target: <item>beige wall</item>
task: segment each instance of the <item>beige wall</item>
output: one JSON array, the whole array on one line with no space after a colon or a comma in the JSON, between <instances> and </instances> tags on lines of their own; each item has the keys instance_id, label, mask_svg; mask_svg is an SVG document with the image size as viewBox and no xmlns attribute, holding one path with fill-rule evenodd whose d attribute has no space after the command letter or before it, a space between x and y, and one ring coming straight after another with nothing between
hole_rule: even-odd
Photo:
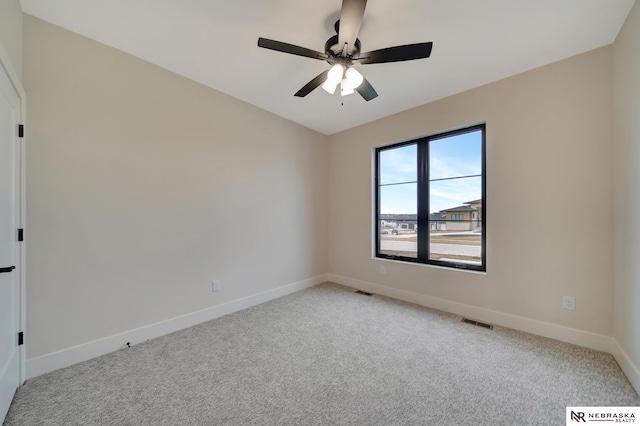
<instances>
[{"instance_id":1,"label":"beige wall","mask_svg":"<svg viewBox=\"0 0 640 426\"><path fill-rule=\"evenodd\" d=\"M0 0L0 43L7 54L16 74L17 78L22 78L22 29L23 23L22 12L19 0Z\"/></svg>"},{"instance_id":2,"label":"beige wall","mask_svg":"<svg viewBox=\"0 0 640 426\"><path fill-rule=\"evenodd\" d=\"M27 207L27 299L28 359L324 274L328 270L326 224L328 145L324 136L133 57L26 15L24 19L24 84L29 96ZM212 279L222 279L222 291L214 294L211 290Z\"/></svg>"},{"instance_id":3,"label":"beige wall","mask_svg":"<svg viewBox=\"0 0 640 426\"><path fill-rule=\"evenodd\" d=\"M614 305L614 337L630 361L635 367L635 387L640 391L640 201L640 54L639 50L640 30L640 3L636 2L614 44L614 204L615 208L614 225L615 292Z\"/></svg>"},{"instance_id":4,"label":"beige wall","mask_svg":"<svg viewBox=\"0 0 640 426\"><path fill-rule=\"evenodd\" d=\"M613 278L612 233L613 200L612 191L612 50L609 46L438 101L335 135L330 138L330 186L329 215L330 243L329 270L338 276L571 328L608 336L612 333ZM487 126L487 218L487 274L481 274L390 262L372 259L372 149L377 146L484 122ZM575 296L578 309L574 312L561 309L562 295ZM381 274L381 265L385 265L385 274Z\"/></svg>"}]
</instances>

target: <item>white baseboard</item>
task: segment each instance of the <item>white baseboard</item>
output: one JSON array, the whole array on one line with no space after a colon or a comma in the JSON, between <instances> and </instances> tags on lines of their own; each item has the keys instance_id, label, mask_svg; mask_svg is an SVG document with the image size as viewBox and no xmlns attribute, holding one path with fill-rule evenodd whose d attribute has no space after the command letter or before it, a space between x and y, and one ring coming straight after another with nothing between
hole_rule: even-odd
<instances>
[{"instance_id":1,"label":"white baseboard","mask_svg":"<svg viewBox=\"0 0 640 426\"><path fill-rule=\"evenodd\" d=\"M130 342L134 344L164 335L226 315L326 282L329 278L325 273L318 276L222 304L142 327L134 329L45 355L26 360L26 378L29 379L37 376L109 353L124 347L123 342Z\"/></svg>"},{"instance_id":2,"label":"white baseboard","mask_svg":"<svg viewBox=\"0 0 640 426\"><path fill-rule=\"evenodd\" d=\"M611 337L579 330L492 310L408 291L359 280L334 274L328 274L328 280L335 283L416 304L427 307L444 311L472 319L526 332L609 353L612 351L612 341Z\"/></svg>"},{"instance_id":3,"label":"white baseboard","mask_svg":"<svg viewBox=\"0 0 640 426\"><path fill-rule=\"evenodd\" d=\"M636 365L634 363L628 355L619 344L617 340L614 337L612 340L612 350L611 352L634 388L639 395L640 393L640 368Z\"/></svg>"}]
</instances>

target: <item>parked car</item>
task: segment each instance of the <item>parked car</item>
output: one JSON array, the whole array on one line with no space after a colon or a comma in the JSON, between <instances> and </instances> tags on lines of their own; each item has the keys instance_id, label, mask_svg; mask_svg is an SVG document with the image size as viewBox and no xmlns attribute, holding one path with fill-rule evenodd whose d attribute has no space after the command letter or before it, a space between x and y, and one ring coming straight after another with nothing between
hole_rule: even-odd
<instances>
[{"instance_id":1,"label":"parked car","mask_svg":"<svg viewBox=\"0 0 640 426\"><path fill-rule=\"evenodd\" d=\"M382 229L381 227L380 232L380 234L383 235L388 234L388 231L386 229Z\"/></svg>"}]
</instances>

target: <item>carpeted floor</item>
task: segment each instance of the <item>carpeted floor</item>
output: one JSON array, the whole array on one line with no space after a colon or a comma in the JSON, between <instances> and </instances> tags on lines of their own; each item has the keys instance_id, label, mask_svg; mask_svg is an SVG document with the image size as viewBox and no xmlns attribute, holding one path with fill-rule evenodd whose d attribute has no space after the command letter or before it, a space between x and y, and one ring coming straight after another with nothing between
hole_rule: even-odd
<instances>
[{"instance_id":1,"label":"carpeted floor","mask_svg":"<svg viewBox=\"0 0 640 426\"><path fill-rule=\"evenodd\" d=\"M456 316L375 295L371 297L355 294L353 289L327 283L58 371L29 380L18 391L3 425L458 425L564 425L566 406L640 406L640 399L611 355L500 327L489 330L463 323Z\"/></svg>"}]
</instances>

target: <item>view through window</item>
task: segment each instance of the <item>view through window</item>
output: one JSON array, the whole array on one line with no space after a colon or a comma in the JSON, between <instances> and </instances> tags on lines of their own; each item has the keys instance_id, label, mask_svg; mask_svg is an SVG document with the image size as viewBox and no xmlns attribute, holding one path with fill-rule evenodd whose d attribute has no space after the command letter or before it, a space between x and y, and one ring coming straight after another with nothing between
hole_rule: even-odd
<instances>
[{"instance_id":1,"label":"view through window","mask_svg":"<svg viewBox=\"0 0 640 426\"><path fill-rule=\"evenodd\" d=\"M376 149L376 256L386 258L433 264L466 269L485 271L485 159L485 125L483 124Z\"/></svg>"}]
</instances>

